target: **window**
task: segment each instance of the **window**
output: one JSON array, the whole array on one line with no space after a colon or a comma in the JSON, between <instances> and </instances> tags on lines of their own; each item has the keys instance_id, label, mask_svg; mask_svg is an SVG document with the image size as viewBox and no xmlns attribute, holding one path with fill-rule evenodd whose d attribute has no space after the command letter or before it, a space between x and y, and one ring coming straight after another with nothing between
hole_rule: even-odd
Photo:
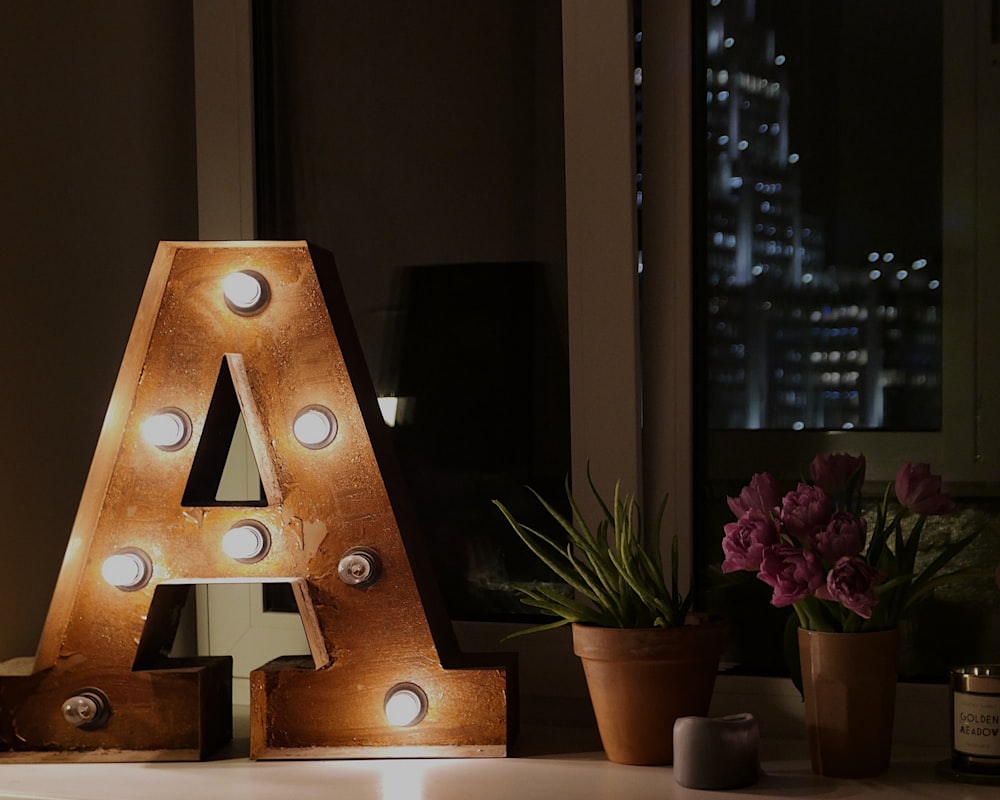
<instances>
[{"instance_id":1,"label":"window","mask_svg":"<svg viewBox=\"0 0 1000 800\"><path fill-rule=\"evenodd\" d=\"M942 54L940 2L817 5L729 0L708 4L704 88L705 207L704 318L707 425L712 429L939 430L941 426L942 296Z\"/></svg>"},{"instance_id":2,"label":"window","mask_svg":"<svg viewBox=\"0 0 1000 800\"><path fill-rule=\"evenodd\" d=\"M697 551L701 567L720 562L721 525L730 520L724 497L735 494L754 472L767 470L793 484L817 451L864 452L869 462L869 491L878 493L903 461L926 461L950 483L963 508L945 539L996 521L997 418L982 389L995 383L995 369L976 350L993 348L995 324L988 311L997 286L984 267L995 258L996 241L981 227L997 203L994 189L975 176L995 171L997 156L982 133L995 123L995 79L986 66L992 44L976 21L976 4L938 2L805 4L763 0L706 0L696 3L696 39L704 50L695 62L696 178L695 317L700 363L698 416L702 523L707 536ZM987 659L997 646L988 635L1000 613L1000 598L960 588L940 590L905 633L905 675L941 677L953 660ZM753 669L782 670L781 639L786 613L768 608L768 588L753 581L724 589L712 599L734 617L731 660ZM1000 561L997 541L987 536L965 563L982 566ZM975 633L955 634L956 615Z\"/></svg>"},{"instance_id":3,"label":"window","mask_svg":"<svg viewBox=\"0 0 1000 800\"><path fill-rule=\"evenodd\" d=\"M795 475L812 452L832 448L866 452L872 477L888 480L904 460L926 460L953 482L982 486L997 476L997 419L983 399L995 384L986 300L997 288L984 267L995 244L982 227L997 199L980 176L997 167L983 130L991 123L986 62L990 45L973 3L920 2L893 13L890 3L873 6L848 0L824 5L709 0L697 4L706 51L697 97L705 127L700 145L707 191L696 223L706 226L697 243L706 274L696 301L705 357L702 374L708 477L727 480L754 472L753 456L765 441L775 470ZM741 49L760 56L759 75L738 67ZM742 31L730 49L712 44L726 28ZM748 155L757 141L778 143L761 162ZM745 153L717 141L727 134L751 143ZM767 79L775 98L753 93ZM734 130L721 131L723 105ZM728 89L722 101L718 89L724 75Z\"/></svg>"},{"instance_id":4,"label":"window","mask_svg":"<svg viewBox=\"0 0 1000 800\"><path fill-rule=\"evenodd\" d=\"M709 0L691 3L646 3L643 7L643 234L642 318L638 320L635 266L635 181L631 85L619 76L631 74L632 19L606 4L543 4L557 17L561 10L562 50L534 49L532 58L554 58L562 65L564 86L561 113L544 91L530 102L544 104L565 145L566 278L573 475L580 476L588 460L597 467L599 482L616 478L642 490L650 504L666 489L671 493L668 525L699 549L695 564L707 564L721 537L722 520L711 518L711 509L756 469L766 468L794 476L818 449L865 450L874 481L889 477L903 459L926 459L970 496L987 494L998 478L998 423L985 399L1000 393L996 337L990 337L990 298L997 298L1000 276L984 269L1000 246L993 189L1000 184L1000 160L990 149L990 128L1000 123L1000 88L986 67L991 49L988 20L977 19L973 2L950 3L942 23L948 55L945 59L942 187L943 207L955 210L942 236L942 273L948 276L942 313L942 431L903 432L718 430L709 435L701 417L704 396L691 390L700 359L693 357L694 276L691 253L702 257L706 240L692 233L704 207L691 201L692 129L701 107L692 107L693 64L705 65L692 46L703 39L704 23L692 34L692 16L702 20ZM519 647L540 643L545 663L568 650L566 641L517 640ZM780 180L762 181L759 203L777 204ZM550 670L557 677L544 690L561 695L566 672ZM478 638L482 649L494 648L500 635L493 629ZM239 231L204 228L205 238L239 236ZM724 231L719 245L737 247L735 233ZM535 197L541 187L521 187L518 197ZM378 15L377 3L357 3L357 7ZM784 246L776 224L774 247Z\"/></svg>"}]
</instances>

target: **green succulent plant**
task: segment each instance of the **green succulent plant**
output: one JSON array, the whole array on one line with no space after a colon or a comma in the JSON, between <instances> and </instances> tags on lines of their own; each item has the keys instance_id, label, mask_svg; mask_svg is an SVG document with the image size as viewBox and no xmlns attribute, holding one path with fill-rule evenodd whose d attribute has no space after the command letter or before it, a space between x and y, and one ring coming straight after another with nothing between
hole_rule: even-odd
<instances>
[{"instance_id":1,"label":"green succulent plant","mask_svg":"<svg viewBox=\"0 0 1000 800\"><path fill-rule=\"evenodd\" d=\"M566 544L561 544L552 536L518 522L501 502L493 500L525 545L576 594L572 596L542 584L531 587L518 587L522 603L559 618L555 621L531 627L511 635L516 636L552 629L576 622L606 627L631 628L671 627L684 624L692 596L681 593L678 577L678 537L672 536L669 584L664 572L660 547L660 531L668 495L661 500L654 527L644 527L641 511L634 495L621 493L620 481L616 483L612 504L606 503L594 484L588 467L587 484L601 507L602 517L594 529L588 526L573 496L568 479L565 489L571 513L568 518L534 490L528 488L566 535Z\"/></svg>"}]
</instances>

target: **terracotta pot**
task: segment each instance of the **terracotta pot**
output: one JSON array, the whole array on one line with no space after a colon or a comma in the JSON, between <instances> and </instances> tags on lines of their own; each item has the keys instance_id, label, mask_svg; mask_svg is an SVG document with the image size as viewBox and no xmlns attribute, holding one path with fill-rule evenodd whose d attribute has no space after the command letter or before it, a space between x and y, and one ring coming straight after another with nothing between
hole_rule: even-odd
<instances>
[{"instance_id":1,"label":"terracotta pot","mask_svg":"<svg viewBox=\"0 0 1000 800\"><path fill-rule=\"evenodd\" d=\"M799 629L798 636L808 739L813 771L822 775L842 777L870 777L884 773L890 764L899 652L899 634L897 630L867 633L824 633Z\"/></svg>"},{"instance_id":2,"label":"terracotta pot","mask_svg":"<svg viewBox=\"0 0 1000 800\"><path fill-rule=\"evenodd\" d=\"M715 616L691 615L688 625L672 628L626 629L573 625L574 652L581 658L603 746L609 759L617 763L643 765L671 764L673 760L673 725L678 717L707 715L725 637L725 626L721 619Z\"/></svg>"}]
</instances>

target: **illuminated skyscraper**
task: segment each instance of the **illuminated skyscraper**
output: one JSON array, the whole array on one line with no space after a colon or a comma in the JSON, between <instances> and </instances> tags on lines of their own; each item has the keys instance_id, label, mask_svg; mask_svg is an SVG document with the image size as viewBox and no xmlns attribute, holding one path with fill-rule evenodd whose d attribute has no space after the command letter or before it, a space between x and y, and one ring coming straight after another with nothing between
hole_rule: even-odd
<instances>
[{"instance_id":1,"label":"illuminated skyscraper","mask_svg":"<svg viewBox=\"0 0 1000 800\"><path fill-rule=\"evenodd\" d=\"M903 269L892 252L840 253L841 261L833 261L827 219L804 211L802 165L790 119L793 98L788 73L796 67L777 45L775 31L757 20L755 0L706 0L706 240L708 422L711 428L838 429L890 427L933 428L940 412L940 359L939 268L926 270L931 254L909 254ZM811 151L836 166L839 153L810 142ZM809 89L834 94L836 88L826 85Z\"/></svg>"}]
</instances>

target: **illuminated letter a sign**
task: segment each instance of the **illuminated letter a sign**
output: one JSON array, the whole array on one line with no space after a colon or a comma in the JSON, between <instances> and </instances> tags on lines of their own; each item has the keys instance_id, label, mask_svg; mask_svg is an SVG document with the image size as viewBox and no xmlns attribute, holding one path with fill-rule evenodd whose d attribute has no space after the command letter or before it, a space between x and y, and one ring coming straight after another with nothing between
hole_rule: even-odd
<instances>
[{"instance_id":1,"label":"illuminated letter a sign","mask_svg":"<svg viewBox=\"0 0 1000 800\"><path fill-rule=\"evenodd\" d=\"M280 658L251 673L250 745L252 758L314 758L505 755L513 723L515 665L500 655L470 657L459 653L424 555L392 482L396 475L382 443L386 434L329 254L300 243L162 243L155 257L90 471L36 657L0 664L0 760L172 760L202 758L232 737L230 658L175 659L169 656L182 606L193 583L289 581L296 597L312 656ZM238 415L243 414L266 499L257 505L216 502L217 483Z\"/></svg>"}]
</instances>

